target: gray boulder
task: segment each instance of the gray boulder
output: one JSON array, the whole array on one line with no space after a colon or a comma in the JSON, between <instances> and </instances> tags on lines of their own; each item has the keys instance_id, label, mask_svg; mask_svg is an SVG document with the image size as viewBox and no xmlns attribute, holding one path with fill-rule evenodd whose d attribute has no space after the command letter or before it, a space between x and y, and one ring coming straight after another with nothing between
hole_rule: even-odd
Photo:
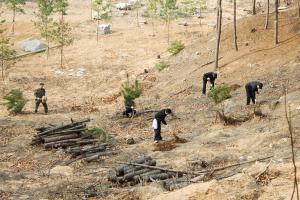
<instances>
[{"instance_id":1,"label":"gray boulder","mask_svg":"<svg viewBox=\"0 0 300 200\"><path fill-rule=\"evenodd\" d=\"M102 24L98 26L98 30L100 34L110 34L111 32L110 28L110 24Z\"/></svg>"},{"instance_id":2,"label":"gray boulder","mask_svg":"<svg viewBox=\"0 0 300 200\"><path fill-rule=\"evenodd\" d=\"M41 41L37 39L32 39L34 40L29 40L22 43L21 46L22 50L26 51L27 52L35 52L46 48L48 46L42 42Z\"/></svg>"}]
</instances>

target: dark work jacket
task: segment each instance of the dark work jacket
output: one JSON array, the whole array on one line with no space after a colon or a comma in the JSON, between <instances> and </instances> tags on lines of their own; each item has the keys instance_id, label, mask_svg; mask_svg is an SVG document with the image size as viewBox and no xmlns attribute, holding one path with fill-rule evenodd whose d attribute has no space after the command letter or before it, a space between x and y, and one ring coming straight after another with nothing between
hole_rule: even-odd
<instances>
[{"instance_id":1,"label":"dark work jacket","mask_svg":"<svg viewBox=\"0 0 300 200\"><path fill-rule=\"evenodd\" d=\"M252 94L255 94L255 92L258 92L258 87L260 83L259 81L252 81L248 83L247 83L245 87L250 91L251 91Z\"/></svg>"},{"instance_id":2,"label":"dark work jacket","mask_svg":"<svg viewBox=\"0 0 300 200\"><path fill-rule=\"evenodd\" d=\"M203 80L206 80L207 82L208 78L211 80L209 80L212 84L215 80L216 78L217 80L217 74L213 72L207 72L209 73L205 73L203 76Z\"/></svg>"},{"instance_id":3,"label":"dark work jacket","mask_svg":"<svg viewBox=\"0 0 300 200\"><path fill-rule=\"evenodd\" d=\"M158 121L158 122L162 122L163 124L167 125L166 121L165 120L166 116L167 116L165 112L166 112L166 109L162 109L162 110L156 113L155 115L155 119L159 120Z\"/></svg>"},{"instance_id":4,"label":"dark work jacket","mask_svg":"<svg viewBox=\"0 0 300 200\"><path fill-rule=\"evenodd\" d=\"M35 90L34 93L35 97L38 98L43 98L41 97L45 96L46 92L44 88L39 88Z\"/></svg>"}]
</instances>

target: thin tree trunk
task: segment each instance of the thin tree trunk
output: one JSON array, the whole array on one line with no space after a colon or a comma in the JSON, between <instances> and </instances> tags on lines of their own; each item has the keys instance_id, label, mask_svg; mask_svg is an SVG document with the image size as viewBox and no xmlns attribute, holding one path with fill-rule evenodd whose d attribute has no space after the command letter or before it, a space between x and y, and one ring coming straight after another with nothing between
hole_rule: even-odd
<instances>
[{"instance_id":1,"label":"thin tree trunk","mask_svg":"<svg viewBox=\"0 0 300 200\"><path fill-rule=\"evenodd\" d=\"M234 42L236 51L238 51L237 36L237 29L236 14L236 0L234 0Z\"/></svg>"},{"instance_id":2,"label":"thin tree trunk","mask_svg":"<svg viewBox=\"0 0 300 200\"><path fill-rule=\"evenodd\" d=\"M275 30L274 34L275 40L275 44L278 44L279 43L278 36L278 32L279 32L278 28L279 30L278 25L278 0L275 0L275 19L274 23L275 27L274 25L275 29L273 30Z\"/></svg>"},{"instance_id":3,"label":"thin tree trunk","mask_svg":"<svg viewBox=\"0 0 300 200\"><path fill-rule=\"evenodd\" d=\"M50 53L50 46L49 48L50 42L48 38L48 33L46 34L47 48L47 60L48 60ZM46 32L48 32L48 24L46 24Z\"/></svg>"},{"instance_id":4,"label":"thin tree trunk","mask_svg":"<svg viewBox=\"0 0 300 200\"><path fill-rule=\"evenodd\" d=\"M267 4L266 15L265 25L265 29L268 29L269 21L269 16L270 4L270 0L267 0Z\"/></svg>"},{"instance_id":5,"label":"thin tree trunk","mask_svg":"<svg viewBox=\"0 0 300 200\"><path fill-rule=\"evenodd\" d=\"M90 11L90 15L92 21L93 19L93 9L92 4L93 6L93 0L91 0L90 3L91 10Z\"/></svg>"},{"instance_id":6,"label":"thin tree trunk","mask_svg":"<svg viewBox=\"0 0 300 200\"><path fill-rule=\"evenodd\" d=\"M137 22L137 26L140 27L139 22L139 8L136 8L136 16Z\"/></svg>"},{"instance_id":7,"label":"thin tree trunk","mask_svg":"<svg viewBox=\"0 0 300 200\"><path fill-rule=\"evenodd\" d=\"M253 0L253 4L252 13L254 15L256 15L256 0Z\"/></svg>"},{"instance_id":8,"label":"thin tree trunk","mask_svg":"<svg viewBox=\"0 0 300 200\"><path fill-rule=\"evenodd\" d=\"M167 24L167 33L168 31L167 35L168 33L167 37L168 45L170 41L170 18L168 15Z\"/></svg>"},{"instance_id":9,"label":"thin tree trunk","mask_svg":"<svg viewBox=\"0 0 300 200\"><path fill-rule=\"evenodd\" d=\"M15 29L15 21L16 9L13 9L13 15L12 28L12 33L14 33Z\"/></svg>"},{"instance_id":10,"label":"thin tree trunk","mask_svg":"<svg viewBox=\"0 0 300 200\"><path fill-rule=\"evenodd\" d=\"M220 47L221 34L222 20L222 0L218 0L218 14L219 18L218 19L217 30L218 30L217 34L216 51L215 66L215 70L217 70L218 66L219 53Z\"/></svg>"},{"instance_id":11,"label":"thin tree trunk","mask_svg":"<svg viewBox=\"0 0 300 200\"><path fill-rule=\"evenodd\" d=\"M151 21L152 25L152 31L153 33L152 35L154 38L155 34L155 30L154 23L154 19L152 17L152 23Z\"/></svg>"},{"instance_id":12,"label":"thin tree trunk","mask_svg":"<svg viewBox=\"0 0 300 200\"><path fill-rule=\"evenodd\" d=\"M96 32L97 36L97 44L99 40L99 22L100 24L99 20L99 16L98 14L97 21L97 28Z\"/></svg>"},{"instance_id":13,"label":"thin tree trunk","mask_svg":"<svg viewBox=\"0 0 300 200\"><path fill-rule=\"evenodd\" d=\"M298 1L298 16L300 19L300 0L296 0Z\"/></svg>"},{"instance_id":14,"label":"thin tree trunk","mask_svg":"<svg viewBox=\"0 0 300 200\"><path fill-rule=\"evenodd\" d=\"M297 195L297 200L299 200L299 192L298 187L297 174L297 170L295 158L294 143L294 131L292 125L292 120L291 113L290 109L288 109L287 97L288 91L288 84L286 84L285 93L285 116L288 126L289 133L290 135L291 147L292 155L292 159L294 170L294 186L292 195L291 200L293 200L294 194L296 189Z\"/></svg>"},{"instance_id":15,"label":"thin tree trunk","mask_svg":"<svg viewBox=\"0 0 300 200\"><path fill-rule=\"evenodd\" d=\"M1 63L2 75L2 79L4 82L4 60L2 58Z\"/></svg>"},{"instance_id":16,"label":"thin tree trunk","mask_svg":"<svg viewBox=\"0 0 300 200\"><path fill-rule=\"evenodd\" d=\"M216 22L217 21L216 26L216 30L217 34L218 32L219 26L218 28L219 24L219 17L220 13L219 12L219 7L217 10L217 18Z\"/></svg>"},{"instance_id":17,"label":"thin tree trunk","mask_svg":"<svg viewBox=\"0 0 300 200\"><path fill-rule=\"evenodd\" d=\"M63 46L62 44L60 51L60 65L62 69L63 67Z\"/></svg>"}]
</instances>

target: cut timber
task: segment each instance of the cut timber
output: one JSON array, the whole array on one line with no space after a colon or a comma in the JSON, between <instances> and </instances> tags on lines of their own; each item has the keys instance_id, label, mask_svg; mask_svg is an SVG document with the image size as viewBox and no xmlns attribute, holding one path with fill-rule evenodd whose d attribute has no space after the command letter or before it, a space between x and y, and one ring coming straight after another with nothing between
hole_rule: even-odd
<instances>
[{"instance_id":1,"label":"cut timber","mask_svg":"<svg viewBox=\"0 0 300 200\"><path fill-rule=\"evenodd\" d=\"M60 141L58 144L57 142L45 143L44 146L46 148L58 148L60 147L65 148L69 146L82 145L87 144L91 144L96 142L99 141L94 139L84 140L80 140L80 138L76 139L72 139Z\"/></svg>"},{"instance_id":2,"label":"cut timber","mask_svg":"<svg viewBox=\"0 0 300 200\"><path fill-rule=\"evenodd\" d=\"M95 153L95 154L85 158L83 160L87 162L90 162L104 156L116 155L118 153L114 152L98 152L100 153Z\"/></svg>"},{"instance_id":3,"label":"cut timber","mask_svg":"<svg viewBox=\"0 0 300 200\"><path fill-rule=\"evenodd\" d=\"M149 160L151 160L153 159L149 156L143 156L145 157L137 158L139 159L129 161L129 163L133 163L140 164L144 163ZM121 166L117 168L116 167L116 172L117 176L124 175L124 170L127 169L132 168L130 165L130 167L127 165L123 165Z\"/></svg>"},{"instance_id":4,"label":"cut timber","mask_svg":"<svg viewBox=\"0 0 300 200\"><path fill-rule=\"evenodd\" d=\"M133 168L128 168L124 169L124 174L127 174L135 172L139 170L143 169L143 167L135 167ZM156 165L156 161L154 160L150 160L146 162L145 163L145 164L151 166L155 166Z\"/></svg>"},{"instance_id":5,"label":"cut timber","mask_svg":"<svg viewBox=\"0 0 300 200\"><path fill-rule=\"evenodd\" d=\"M135 172L129 173L125 175L123 176L125 177L123 177L125 181L129 181L133 180L133 177L139 175L143 174L144 173L150 172L152 169L142 169L140 170Z\"/></svg>"},{"instance_id":6,"label":"cut timber","mask_svg":"<svg viewBox=\"0 0 300 200\"><path fill-rule=\"evenodd\" d=\"M44 142L47 143L55 142L63 140L72 139L74 139L80 137L77 133L72 133L74 134L65 135L61 136L51 137L44 138Z\"/></svg>"}]
</instances>

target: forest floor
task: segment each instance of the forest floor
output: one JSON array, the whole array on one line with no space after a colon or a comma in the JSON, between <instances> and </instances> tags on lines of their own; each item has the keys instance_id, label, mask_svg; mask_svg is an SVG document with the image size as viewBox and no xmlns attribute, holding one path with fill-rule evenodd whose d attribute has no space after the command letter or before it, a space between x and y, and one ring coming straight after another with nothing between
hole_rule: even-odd
<instances>
[{"instance_id":1,"label":"forest floor","mask_svg":"<svg viewBox=\"0 0 300 200\"><path fill-rule=\"evenodd\" d=\"M201 95L202 73L213 70L213 64L205 64L213 61L216 41L213 26L215 22L214 1L210 2L200 26L198 18L188 19L188 28L177 24L186 21L182 18L172 22L170 39L183 41L187 47L175 57L166 52L168 45L165 25L161 22L155 21L155 37L151 36L152 32L151 23L137 25L134 11L128 11L128 15L123 15L121 11L114 11L112 23L112 34L99 37L98 44L95 36L96 22L90 20L89 1L72 1L66 19L74 28L75 43L65 49L65 67L60 70L58 50L51 50L49 59L44 52L19 59L6 72L7 78L0 86L0 99L12 88L20 88L29 101L22 115L12 116L0 105L0 182L0 199L81 199L92 187L98 191L99 196L93 199L228 199L234 200L249 199L289 199L292 191L293 177L291 158L290 140L284 114L284 86L288 81L289 93L287 97L292 113L295 133L296 154L299 154L300 106L300 21L295 10L291 9L280 13L280 44L274 46L273 35L273 15L271 15L269 29L264 31L264 15L260 13L255 16L249 16L246 11L251 9L251 1L238 2L238 36L239 52L235 51L233 44L231 5L229 1L224 1L224 23L221 44L219 76L217 84L239 85L232 93L232 98L227 100L221 105L215 106L209 98ZM115 161L125 161L131 157L136 157L145 154L150 155L162 164L171 164L175 169L192 170L189 161L199 159L222 165L273 155L269 173L271 180L266 186L257 185L254 177L267 166L268 161L253 163L233 169L239 173L232 177L212 180L202 183L196 183L184 188L169 193L156 183L131 187L122 187L109 184L106 179L108 171L116 165ZM121 151L119 155L89 163L75 162L70 165L71 174L58 176L49 173L53 167L69 157L60 150L45 151L42 147L30 147L31 138L34 134L34 127L49 124L60 124L71 119L93 118L89 126L102 127L107 131L108 137ZM154 151L153 134L151 127L151 114L130 119L113 118L114 113L123 109L123 101L119 94L121 85L126 79L126 74L141 81L145 89L142 95L137 101L138 109L159 109L167 107L172 108L178 118L168 119L168 126L163 126L162 134L165 140L171 140L175 134L189 141L169 151ZM226 115L245 116L252 111L253 106L246 107L244 85L251 80L261 80L264 84L263 90L258 97L259 106L265 118L256 117L239 125L225 126L215 119L216 114L213 110L224 108ZM38 38L38 32L33 26L35 3L26 3L26 14L17 16L16 31L14 36L15 48L19 50L20 41L30 38ZM40 82L45 82L50 111L48 115L44 115L41 108L39 114L33 114L34 102L33 91ZM171 67L159 73L153 67L158 62L157 55L170 62ZM130 136L134 138L138 144L127 145L124 139ZM10 20L10 13L5 10L4 17ZM150 73L143 73L146 68ZM227 170L225 176L232 172ZM141 22L147 20L140 17ZM84 74L78 73L84 69Z\"/></svg>"}]
</instances>

